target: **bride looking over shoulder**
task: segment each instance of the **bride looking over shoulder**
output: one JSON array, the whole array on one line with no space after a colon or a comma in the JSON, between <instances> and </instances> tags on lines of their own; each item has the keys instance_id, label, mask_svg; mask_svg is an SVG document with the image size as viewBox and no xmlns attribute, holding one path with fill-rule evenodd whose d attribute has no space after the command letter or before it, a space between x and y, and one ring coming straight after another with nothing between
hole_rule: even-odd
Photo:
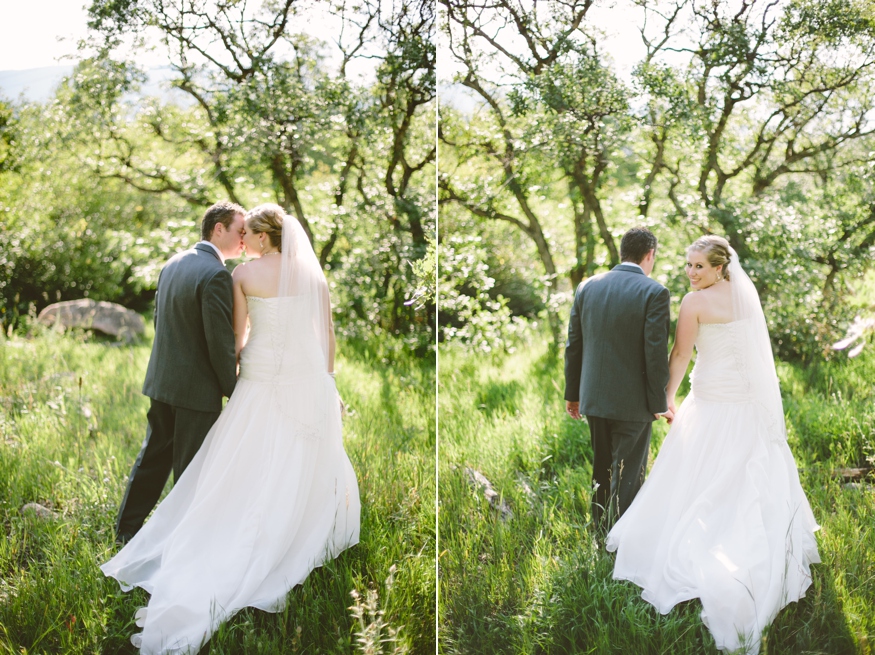
<instances>
[{"instance_id":1,"label":"bride looking over shoulder","mask_svg":"<svg viewBox=\"0 0 875 655\"><path fill-rule=\"evenodd\" d=\"M818 527L800 482L795 462L787 444L782 401L767 326L756 289L726 239L711 234L694 242L687 250L686 272L693 290L682 300L674 346L670 355L667 405L675 412L675 397L695 348L698 354L691 377L691 391L675 414L651 472L632 504L608 534L606 548L617 553L612 577L631 581L642 588L642 598L665 615L678 603L696 598L702 603L701 617L721 650L752 655L759 653L762 633L784 606L801 598L811 583L810 565L820 561L814 534Z\"/></svg>"},{"instance_id":2,"label":"bride looking over shoulder","mask_svg":"<svg viewBox=\"0 0 875 655\"><path fill-rule=\"evenodd\" d=\"M676 394L691 359L700 325L728 324L732 322L734 316L730 275L727 264L712 265L708 258L714 258L710 250L698 249L691 246L687 253L685 269L693 291L684 295L678 317L675 341L669 360L670 377L667 394L669 408L673 414L677 413Z\"/></svg>"}]
</instances>

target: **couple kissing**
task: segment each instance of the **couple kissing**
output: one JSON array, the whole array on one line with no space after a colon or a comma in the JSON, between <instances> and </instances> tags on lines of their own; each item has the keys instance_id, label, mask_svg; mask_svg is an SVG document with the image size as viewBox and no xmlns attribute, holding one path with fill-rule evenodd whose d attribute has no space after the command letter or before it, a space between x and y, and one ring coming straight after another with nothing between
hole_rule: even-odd
<instances>
[{"instance_id":1,"label":"couple kissing","mask_svg":"<svg viewBox=\"0 0 875 655\"><path fill-rule=\"evenodd\" d=\"M151 594L148 606L133 614L141 631L130 639L143 654L196 653L220 625L245 606L276 613L284 608L289 590L303 581L313 569L359 542L360 508L357 480L342 443L340 404L334 378L335 343L327 281L302 225L277 205L261 205L249 211L225 201L209 207L202 221L200 243L170 259L160 273L155 304L155 338L142 392L150 398L146 437L132 470L119 513L116 535L123 548L100 568L126 591L137 585ZM239 257L244 247L253 259L228 272L224 259ZM146 522L173 470L174 487ZM222 396L229 398L223 411Z\"/></svg>"}]
</instances>

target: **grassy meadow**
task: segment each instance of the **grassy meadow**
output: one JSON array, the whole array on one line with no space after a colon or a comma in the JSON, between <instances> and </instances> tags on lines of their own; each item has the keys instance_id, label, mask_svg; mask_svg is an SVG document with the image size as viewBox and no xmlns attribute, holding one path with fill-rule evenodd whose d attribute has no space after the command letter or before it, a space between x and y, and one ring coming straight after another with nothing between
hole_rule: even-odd
<instances>
[{"instance_id":1,"label":"grassy meadow","mask_svg":"<svg viewBox=\"0 0 875 655\"><path fill-rule=\"evenodd\" d=\"M591 449L586 423L573 421L564 414L562 362L547 352L546 342L536 340L513 354L477 355L452 347L442 347L439 368L439 481L440 646L443 653L463 654L706 654L719 652L699 616L702 607L697 600L685 602L664 617L642 599L635 584L612 580L613 556L597 543L588 529ZM763 655L875 654L875 490L866 484L848 485L833 472L840 467L864 465L875 453L875 350L871 346L858 359L848 360L843 356L806 368L780 364L790 446L801 470L801 480L821 529L817 537L822 563L813 567L813 583L804 599L783 609L764 636ZM480 482L472 482L473 470L483 474L498 494L490 504ZM666 422L654 426L651 462L667 432Z\"/></svg>"},{"instance_id":2,"label":"grassy meadow","mask_svg":"<svg viewBox=\"0 0 875 655\"><path fill-rule=\"evenodd\" d=\"M140 392L151 347L151 336L132 346L121 346L75 334L61 335L44 329L29 337L0 337L0 523L0 655L50 653L133 653L134 611L148 599L141 589L123 594L114 580L105 578L97 567L115 552L113 529L117 508L132 464L145 435L147 400ZM434 477L434 364L403 357L382 354L340 343L337 383L349 411L344 424L345 445L358 478L362 504L361 543L311 574L304 583L291 591L287 610L276 615L246 608L221 628L202 652L211 654L346 653L435 652ZM55 513L45 519L20 510L27 503L38 503ZM396 642L384 641L397 630Z\"/></svg>"}]
</instances>

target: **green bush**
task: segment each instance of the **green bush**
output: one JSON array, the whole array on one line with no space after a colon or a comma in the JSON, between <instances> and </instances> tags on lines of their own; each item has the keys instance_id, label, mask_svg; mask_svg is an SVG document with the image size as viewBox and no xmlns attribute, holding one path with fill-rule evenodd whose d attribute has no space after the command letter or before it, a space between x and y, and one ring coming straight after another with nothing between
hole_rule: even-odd
<instances>
[{"instance_id":1,"label":"green bush","mask_svg":"<svg viewBox=\"0 0 875 655\"><path fill-rule=\"evenodd\" d=\"M132 232L88 228L88 220L84 217L72 224L51 225L46 227L22 226L18 223L0 226L0 317L3 326L17 326L23 316L37 312L50 303L81 298L115 302L140 312L150 309L160 268L173 252L186 248L196 240L194 222L173 223L169 228L144 231L139 235Z\"/></svg>"}]
</instances>

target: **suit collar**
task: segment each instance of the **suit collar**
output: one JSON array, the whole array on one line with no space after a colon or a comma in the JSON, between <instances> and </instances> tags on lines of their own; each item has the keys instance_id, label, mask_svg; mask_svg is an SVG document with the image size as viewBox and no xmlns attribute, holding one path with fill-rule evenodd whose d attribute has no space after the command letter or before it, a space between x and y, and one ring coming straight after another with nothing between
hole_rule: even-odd
<instances>
[{"instance_id":1,"label":"suit collar","mask_svg":"<svg viewBox=\"0 0 875 655\"><path fill-rule=\"evenodd\" d=\"M633 264L625 263L621 263L613 268L612 271L618 271L631 272L640 274L644 275L643 269L639 266Z\"/></svg>"},{"instance_id":2,"label":"suit collar","mask_svg":"<svg viewBox=\"0 0 875 655\"><path fill-rule=\"evenodd\" d=\"M193 247L196 249L214 255L224 266L224 259L220 253L217 247L209 242L204 241L200 241Z\"/></svg>"}]
</instances>

